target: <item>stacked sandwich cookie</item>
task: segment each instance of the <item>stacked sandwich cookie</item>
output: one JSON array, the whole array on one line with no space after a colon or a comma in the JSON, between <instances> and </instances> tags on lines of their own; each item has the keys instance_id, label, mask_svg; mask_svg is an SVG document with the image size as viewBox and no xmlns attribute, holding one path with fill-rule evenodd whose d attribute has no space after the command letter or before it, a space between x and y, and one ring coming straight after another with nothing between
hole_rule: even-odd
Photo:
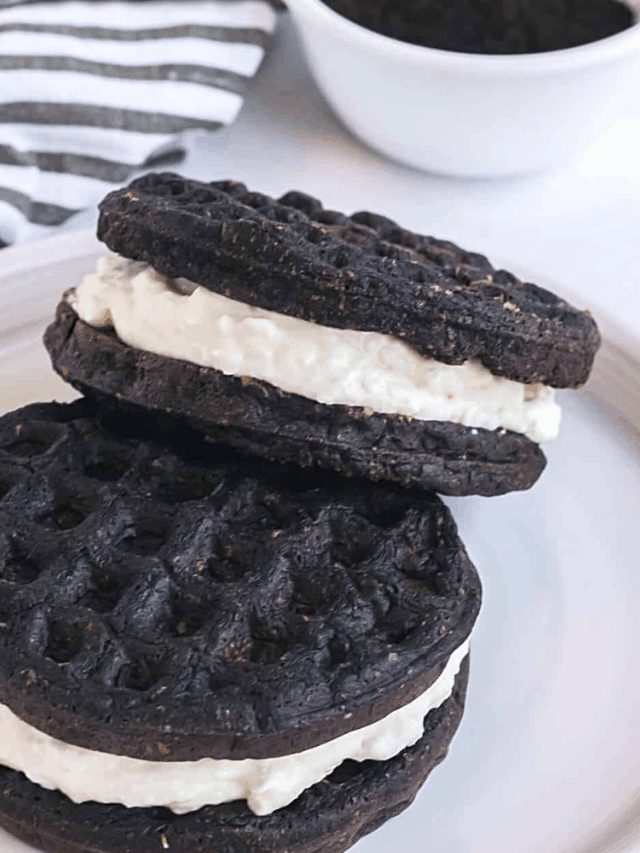
<instances>
[{"instance_id":1,"label":"stacked sandwich cookie","mask_svg":"<svg viewBox=\"0 0 640 853\"><path fill-rule=\"evenodd\" d=\"M174 432L171 445L149 425L102 414L88 398L71 405L37 404L0 418L0 471L5 495L0 508L0 823L24 840L55 852L157 853L161 838L172 851L340 851L408 805L432 768L444 757L461 715L466 687L468 638L480 606L480 585L448 511L436 496L297 471L241 457L227 448L208 446L190 431Z\"/></svg>"},{"instance_id":2,"label":"stacked sandwich cookie","mask_svg":"<svg viewBox=\"0 0 640 853\"><path fill-rule=\"evenodd\" d=\"M410 804L430 771L444 758L462 715L467 682L469 637L480 607L481 587L449 511L434 493L494 495L531 486L545 466L539 442L555 435L560 420L552 389L584 382L599 341L590 316L449 243L415 235L372 213L343 217L302 193L289 193L278 202L232 182L203 184L167 174L147 176L103 201L98 232L113 253L99 260L97 271L65 294L45 338L55 369L85 395L73 404L36 404L0 418L0 825L49 853L159 853L163 850L238 853L340 853Z\"/></svg>"},{"instance_id":3,"label":"stacked sandwich cookie","mask_svg":"<svg viewBox=\"0 0 640 853\"><path fill-rule=\"evenodd\" d=\"M538 442L554 438L560 422L553 388L580 386L588 376L600 339L593 319L547 291L495 269L482 257L445 242L408 232L386 218L366 212L347 217L296 191L277 201L234 182L202 183L166 175L149 175L108 196L101 205L98 234L113 253L99 262L97 272L64 299L45 340L57 372L83 392L120 405L140 407L182 418L209 437L271 459L456 495L494 495L532 486L546 463Z\"/></svg>"}]
</instances>

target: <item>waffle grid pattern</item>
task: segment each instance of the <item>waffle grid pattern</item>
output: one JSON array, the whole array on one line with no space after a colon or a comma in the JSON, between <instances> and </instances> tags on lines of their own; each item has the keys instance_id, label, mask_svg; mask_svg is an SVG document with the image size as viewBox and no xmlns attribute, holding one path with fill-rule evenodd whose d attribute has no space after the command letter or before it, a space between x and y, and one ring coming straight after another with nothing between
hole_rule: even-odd
<instances>
[{"instance_id":1,"label":"waffle grid pattern","mask_svg":"<svg viewBox=\"0 0 640 853\"><path fill-rule=\"evenodd\" d=\"M0 700L56 737L93 748L104 724L109 724L119 744L101 743L104 750L169 760L230 751L238 758L261 742L270 752L291 752L291 739L314 746L328 715L344 730L346 718L364 724L362 714L385 715L402 684L407 702L436 678L452 650L469 634L479 606L479 585L446 508L435 497L309 475L276 466L266 475L255 460L243 461L226 448L211 449L205 462L200 451L190 460L153 443L101 432L97 421L86 415L92 404L84 400L72 407L39 404L0 419ZM148 726L165 734L151 746L131 740L132 731Z\"/></svg>"}]
</instances>

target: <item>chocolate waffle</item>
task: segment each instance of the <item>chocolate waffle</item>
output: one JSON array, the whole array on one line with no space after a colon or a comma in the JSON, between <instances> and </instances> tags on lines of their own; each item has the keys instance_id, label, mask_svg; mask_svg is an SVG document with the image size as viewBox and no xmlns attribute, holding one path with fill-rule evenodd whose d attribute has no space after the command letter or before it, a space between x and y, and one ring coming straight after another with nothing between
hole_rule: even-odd
<instances>
[{"instance_id":1,"label":"chocolate waffle","mask_svg":"<svg viewBox=\"0 0 640 853\"><path fill-rule=\"evenodd\" d=\"M377 720L424 692L437 679L453 651L468 637L480 604L480 585L447 508L435 497L260 464L203 444L193 459L163 444L103 431L89 403L33 405L0 419L0 477L4 494L0 510L0 700L23 720L65 743L142 759L172 761L210 758L264 758L301 751ZM182 436L180 443L195 452L199 440Z\"/></svg>"},{"instance_id":2,"label":"chocolate waffle","mask_svg":"<svg viewBox=\"0 0 640 853\"><path fill-rule=\"evenodd\" d=\"M277 200L232 181L205 183L168 173L145 175L127 188L110 193L101 204L97 235L116 254L147 263L166 276L186 279L238 301L325 326L388 334L407 342L420 354L451 365L477 359L494 374L527 384L541 383L554 387L577 387L586 381L600 340L595 323L588 313L577 310L555 295L504 270L495 270L484 256L461 249L453 243L410 232L386 217L364 211L351 217L324 208L319 201L301 192L290 192Z\"/></svg>"},{"instance_id":3,"label":"chocolate waffle","mask_svg":"<svg viewBox=\"0 0 640 853\"><path fill-rule=\"evenodd\" d=\"M136 419L102 410L91 399L70 404L35 404L0 418L0 724L5 737L0 745L0 823L20 837L55 853L91 850L127 853L167 848L183 852L206 843L232 852L343 850L408 805L432 768L444 757L462 714L467 675L467 640L480 606L480 585L447 509L435 496L264 463L205 442L197 433L142 413Z\"/></svg>"},{"instance_id":4,"label":"chocolate waffle","mask_svg":"<svg viewBox=\"0 0 640 853\"><path fill-rule=\"evenodd\" d=\"M315 199L295 191L276 201L231 181L205 184L166 174L146 176L103 201L98 233L117 254L99 262L99 272L65 295L45 339L56 371L78 389L112 407L147 409L190 425L213 441L221 441L272 460L456 495L494 495L531 487L546 465L539 443L555 436L560 421L551 386L575 386L586 380L600 338L592 318L541 288L494 269L485 258L442 241L408 232L386 218L363 212L350 218L324 209Z\"/></svg>"},{"instance_id":5,"label":"chocolate waffle","mask_svg":"<svg viewBox=\"0 0 640 853\"><path fill-rule=\"evenodd\" d=\"M467 665L463 664L451 699L426 717L424 735L418 743L386 761L345 762L326 779L304 792L294 803L267 816L257 817L241 802L205 807L193 813L177 816L165 808L127 809L120 805L106 805L90 802L76 805L58 791L47 791L29 781L23 774L0 766L0 824L21 839L51 853L185 853L223 850L228 853L341 853L409 806L430 772L445 756L459 723L463 708L467 681Z\"/></svg>"}]
</instances>

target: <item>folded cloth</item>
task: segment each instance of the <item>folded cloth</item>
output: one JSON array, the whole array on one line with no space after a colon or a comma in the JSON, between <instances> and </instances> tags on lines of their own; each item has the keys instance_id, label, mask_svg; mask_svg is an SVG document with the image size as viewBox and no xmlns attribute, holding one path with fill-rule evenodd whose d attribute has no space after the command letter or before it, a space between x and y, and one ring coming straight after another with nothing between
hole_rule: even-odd
<instances>
[{"instance_id":1,"label":"folded cloth","mask_svg":"<svg viewBox=\"0 0 640 853\"><path fill-rule=\"evenodd\" d=\"M258 69L276 24L274 5L266 0L88 0L84 2L31 2L0 0L0 242L21 242L43 236L77 212L94 204L112 188L127 181L134 171L184 157L184 134L191 129L215 130L234 121L240 109L248 83Z\"/></svg>"}]
</instances>

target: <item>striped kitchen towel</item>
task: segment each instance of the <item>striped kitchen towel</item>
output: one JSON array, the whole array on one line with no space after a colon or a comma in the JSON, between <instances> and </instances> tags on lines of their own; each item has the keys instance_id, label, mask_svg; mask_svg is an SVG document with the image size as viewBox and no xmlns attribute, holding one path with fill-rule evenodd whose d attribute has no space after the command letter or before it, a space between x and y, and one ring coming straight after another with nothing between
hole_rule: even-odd
<instances>
[{"instance_id":1,"label":"striped kitchen towel","mask_svg":"<svg viewBox=\"0 0 640 853\"><path fill-rule=\"evenodd\" d=\"M274 5L266 0L69 0L64 2L0 0L0 239L6 243L21 242L45 235L78 211L93 205L115 186L125 183L134 171L181 158L184 154L184 133L197 128L211 131L235 121L249 81L258 69L276 24Z\"/></svg>"}]
</instances>

